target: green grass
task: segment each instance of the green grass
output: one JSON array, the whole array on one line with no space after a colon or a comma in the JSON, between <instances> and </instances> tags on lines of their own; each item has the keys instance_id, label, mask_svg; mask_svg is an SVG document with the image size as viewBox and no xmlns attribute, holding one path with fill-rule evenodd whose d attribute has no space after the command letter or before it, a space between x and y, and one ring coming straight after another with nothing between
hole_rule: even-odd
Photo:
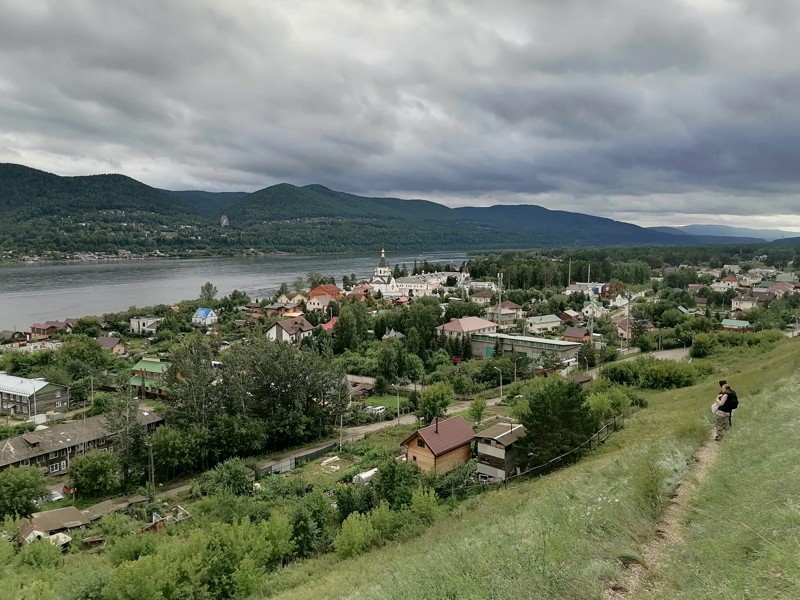
<instances>
[{"instance_id":1,"label":"green grass","mask_svg":"<svg viewBox=\"0 0 800 600\"><path fill-rule=\"evenodd\" d=\"M330 556L297 563L268 575L260 597L298 598L379 598L383 599L430 598L600 598L605 587L625 574L625 565L640 560L641 545L654 537L658 516L690 464L695 450L708 439L712 419L708 406L716 391L716 375L700 385L649 396L650 408L638 412L600 450L574 466L537 480L522 481L467 501L444 515L418 539L392 544L354 559L342 561ZM714 556L708 561L728 567L728 574L742 567L743 558L759 548L781 557L774 541L789 533L781 549L786 555L780 565L782 577L775 575L756 598L789 597L780 595L796 584L796 571L787 566L797 553L797 535L786 526L797 521L797 505L786 502L764 506L764 522L749 524L755 534L743 527L726 545L738 549L725 560ZM800 344L792 343L729 367L726 374L748 407L775 397L775 382L793 374L800 362ZM673 574L677 583L689 560L710 577L705 591L687 598L744 598L743 577L721 594L723 573L701 566L705 555L723 551L710 546L684 558L676 555ZM739 497L740 483L720 481L720 488L708 494L708 513L718 504L739 504L742 516L750 509L749 499ZM797 455L789 452L797 427L787 423L788 435L765 425L759 428L768 448L770 437L784 436L784 464ZM764 485L758 476L764 456L739 449L738 458L749 466L750 486ZM784 481L781 470L798 481L796 472L776 462L766 492L774 497ZM744 439L750 412L743 407L736 424L737 429L723 445L726 453L734 450L737 435ZM792 400L798 396L794 380L781 394ZM684 588L672 587L659 598L681 597ZM790 486L784 494L797 494ZM743 465L734 472L746 472ZM724 532L721 522L714 525Z\"/></svg>"},{"instance_id":2,"label":"green grass","mask_svg":"<svg viewBox=\"0 0 800 600\"><path fill-rule=\"evenodd\" d=\"M742 406L735 417L734 428L722 443L718 463L698 495L696 503L686 525L686 544L674 550L661 570L653 573L654 592L641 594L636 598L670 599L739 598L800 599L800 462L796 443L800 417L800 405L797 401L800 377L795 376L779 387L771 388L753 396L744 396Z\"/></svg>"}]
</instances>

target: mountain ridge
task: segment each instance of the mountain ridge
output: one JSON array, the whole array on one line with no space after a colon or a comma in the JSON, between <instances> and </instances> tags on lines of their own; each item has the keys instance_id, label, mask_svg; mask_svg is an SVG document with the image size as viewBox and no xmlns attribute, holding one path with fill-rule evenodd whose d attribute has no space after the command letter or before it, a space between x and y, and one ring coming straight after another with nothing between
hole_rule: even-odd
<instances>
[{"instance_id":1,"label":"mountain ridge","mask_svg":"<svg viewBox=\"0 0 800 600\"><path fill-rule=\"evenodd\" d=\"M112 174L65 177L10 163L0 163L0 250L28 252L55 251L115 251L121 247L145 252L158 250L183 254L231 254L245 251L342 252L372 249L377 245L389 245L399 250L518 248L569 246L672 245L743 242L741 238L717 238L659 231L612 219L524 204L452 208L427 200L359 196L317 184L298 186L283 182L251 192L208 192L200 190L171 191L155 188L124 175ZM228 217L223 227L221 215Z\"/></svg>"}]
</instances>

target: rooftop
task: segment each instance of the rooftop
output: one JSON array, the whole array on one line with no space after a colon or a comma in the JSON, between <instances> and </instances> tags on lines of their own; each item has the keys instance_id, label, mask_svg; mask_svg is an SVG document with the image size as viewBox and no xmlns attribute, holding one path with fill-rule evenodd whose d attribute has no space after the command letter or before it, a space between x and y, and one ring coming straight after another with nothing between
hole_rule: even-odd
<instances>
[{"instance_id":1,"label":"rooftop","mask_svg":"<svg viewBox=\"0 0 800 600\"><path fill-rule=\"evenodd\" d=\"M427 446L436 457L472 441L474 435L474 431L463 417L458 416L448 419L435 419L433 423L427 427L420 429L403 441L404 446L418 434L424 440Z\"/></svg>"}]
</instances>

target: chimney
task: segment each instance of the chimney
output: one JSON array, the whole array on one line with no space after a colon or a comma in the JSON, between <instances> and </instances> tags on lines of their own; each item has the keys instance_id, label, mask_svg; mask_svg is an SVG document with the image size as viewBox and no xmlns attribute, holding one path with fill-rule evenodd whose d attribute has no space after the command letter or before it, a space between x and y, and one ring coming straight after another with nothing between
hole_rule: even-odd
<instances>
[{"instance_id":1,"label":"chimney","mask_svg":"<svg viewBox=\"0 0 800 600\"><path fill-rule=\"evenodd\" d=\"M438 433L438 426L439 418L437 417L435 417L435 433L439 434Z\"/></svg>"}]
</instances>

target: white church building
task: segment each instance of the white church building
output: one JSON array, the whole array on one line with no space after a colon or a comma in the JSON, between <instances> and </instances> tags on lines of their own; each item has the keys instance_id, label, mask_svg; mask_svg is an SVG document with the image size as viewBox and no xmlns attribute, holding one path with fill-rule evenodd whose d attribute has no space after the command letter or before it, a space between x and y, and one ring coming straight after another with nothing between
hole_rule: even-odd
<instances>
[{"instance_id":1,"label":"white church building","mask_svg":"<svg viewBox=\"0 0 800 600\"><path fill-rule=\"evenodd\" d=\"M389 296L399 295L396 282L385 256L385 251L382 247L380 260L369 282L372 287L374 292L381 292L382 295Z\"/></svg>"}]
</instances>

